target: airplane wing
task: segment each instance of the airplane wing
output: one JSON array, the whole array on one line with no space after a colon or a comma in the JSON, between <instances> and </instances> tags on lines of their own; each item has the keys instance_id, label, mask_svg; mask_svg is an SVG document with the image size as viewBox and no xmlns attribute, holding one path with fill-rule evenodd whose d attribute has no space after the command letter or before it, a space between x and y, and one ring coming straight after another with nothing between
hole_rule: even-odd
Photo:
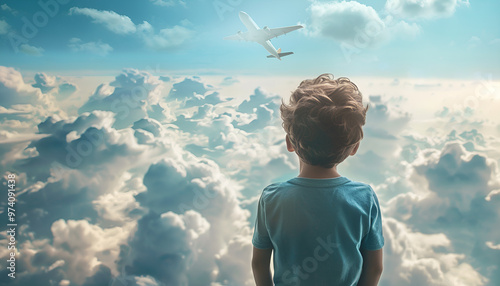
<instances>
[{"instance_id":1,"label":"airplane wing","mask_svg":"<svg viewBox=\"0 0 500 286\"><path fill-rule=\"evenodd\" d=\"M296 26L291 26L279 28L276 28L268 29L268 33L270 37L269 39L283 35L293 31L296 30L303 28L303 26L301 25L294 25Z\"/></svg>"},{"instance_id":2,"label":"airplane wing","mask_svg":"<svg viewBox=\"0 0 500 286\"><path fill-rule=\"evenodd\" d=\"M229 36L222 38L225 40L231 40L244 41L246 40L245 35L247 33L243 33L239 32L239 33Z\"/></svg>"}]
</instances>

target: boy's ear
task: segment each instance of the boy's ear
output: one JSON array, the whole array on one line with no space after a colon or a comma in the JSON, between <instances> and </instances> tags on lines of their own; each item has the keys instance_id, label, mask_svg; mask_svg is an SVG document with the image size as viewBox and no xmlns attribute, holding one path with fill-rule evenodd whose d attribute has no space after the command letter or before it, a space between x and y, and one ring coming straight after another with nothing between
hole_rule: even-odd
<instances>
[{"instance_id":1,"label":"boy's ear","mask_svg":"<svg viewBox=\"0 0 500 286\"><path fill-rule=\"evenodd\" d=\"M356 142L356 144L352 150L350 154L351 156L355 155L359 147L360 143L359 141L357 144Z\"/></svg>"},{"instance_id":2,"label":"boy's ear","mask_svg":"<svg viewBox=\"0 0 500 286\"><path fill-rule=\"evenodd\" d=\"M293 152L295 151L293 145L291 143L288 135L286 135L286 141L287 149L289 152Z\"/></svg>"}]
</instances>

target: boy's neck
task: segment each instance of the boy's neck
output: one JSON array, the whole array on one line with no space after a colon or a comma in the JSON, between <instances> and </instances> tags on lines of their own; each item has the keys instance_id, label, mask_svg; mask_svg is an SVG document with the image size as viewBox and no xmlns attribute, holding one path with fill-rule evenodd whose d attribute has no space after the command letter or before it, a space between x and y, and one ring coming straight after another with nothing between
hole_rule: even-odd
<instances>
[{"instance_id":1,"label":"boy's neck","mask_svg":"<svg viewBox=\"0 0 500 286\"><path fill-rule=\"evenodd\" d=\"M335 166L331 168L325 168L318 166L310 165L306 163L302 162L302 160L300 160L300 172L298 176L299 177L306 178L321 179L334 178L342 176L337 172L337 170L336 166Z\"/></svg>"}]
</instances>

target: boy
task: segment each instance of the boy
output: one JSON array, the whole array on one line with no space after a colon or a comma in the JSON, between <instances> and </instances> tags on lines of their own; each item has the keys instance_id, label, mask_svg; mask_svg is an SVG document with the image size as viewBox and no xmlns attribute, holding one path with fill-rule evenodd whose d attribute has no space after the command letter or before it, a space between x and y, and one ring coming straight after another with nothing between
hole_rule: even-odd
<instances>
[{"instance_id":1,"label":"boy","mask_svg":"<svg viewBox=\"0 0 500 286\"><path fill-rule=\"evenodd\" d=\"M382 250L384 239L382 233L381 214L377 197L369 185L352 181L340 175L337 171L337 165L349 156L356 153L363 135L362 127L365 123L366 109L362 103L362 96L355 84L344 78L335 79L329 74L323 74L315 79L302 81L298 88L292 93L289 105L282 103L280 109L286 136L286 143L288 151L297 153L300 161L300 174L287 182L272 184L265 188L259 200L257 216L253 238L253 249L252 268L257 286L277 285L310 285L314 286L331 285L356 285L361 286L378 284L382 271ZM271 279L270 259L273 252L274 275Z\"/></svg>"}]
</instances>

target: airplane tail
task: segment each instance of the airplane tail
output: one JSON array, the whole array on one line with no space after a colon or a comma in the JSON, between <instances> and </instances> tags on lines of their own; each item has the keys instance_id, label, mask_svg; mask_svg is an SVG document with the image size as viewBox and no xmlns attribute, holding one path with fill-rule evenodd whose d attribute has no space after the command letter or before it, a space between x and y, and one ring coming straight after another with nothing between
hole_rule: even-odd
<instances>
[{"instance_id":1,"label":"airplane tail","mask_svg":"<svg viewBox=\"0 0 500 286\"><path fill-rule=\"evenodd\" d=\"M289 56L287 55L295 54L292 52L286 52L282 53L280 52L278 53L279 57ZM273 58L276 56L272 55L268 55L267 58Z\"/></svg>"}]
</instances>

